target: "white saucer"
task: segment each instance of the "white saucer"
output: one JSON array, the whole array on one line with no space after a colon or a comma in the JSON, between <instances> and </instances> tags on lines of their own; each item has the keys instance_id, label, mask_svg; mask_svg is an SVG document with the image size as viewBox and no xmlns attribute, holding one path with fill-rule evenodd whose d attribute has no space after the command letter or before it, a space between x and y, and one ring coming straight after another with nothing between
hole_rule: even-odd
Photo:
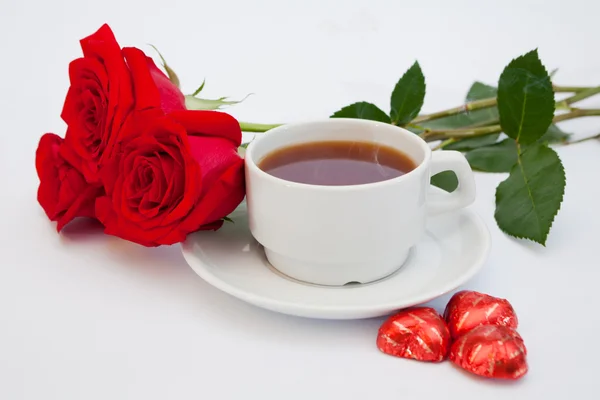
<instances>
[{"instance_id":1,"label":"white saucer","mask_svg":"<svg viewBox=\"0 0 600 400\"><path fill-rule=\"evenodd\" d=\"M406 263L393 275L376 282L339 287L329 287L306 284L287 277L275 270L266 260L263 249L253 238L248 230L246 208L244 202L231 216L235 223L227 223L217 232L197 232L189 236L182 246L184 258L198 275L215 287L251 304L281 313L306 317L332 319L359 319L389 314L397 310L426 302L454 290L474 276L482 266L488 255L490 247L490 236L487 228L478 215L467 209L452 214L429 218L425 237L412 251Z\"/></svg>"}]
</instances>

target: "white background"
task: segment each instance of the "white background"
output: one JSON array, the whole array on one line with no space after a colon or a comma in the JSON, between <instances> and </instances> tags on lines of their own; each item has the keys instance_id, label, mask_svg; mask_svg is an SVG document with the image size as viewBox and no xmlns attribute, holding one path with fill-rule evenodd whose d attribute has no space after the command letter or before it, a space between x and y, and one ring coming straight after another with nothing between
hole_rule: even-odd
<instances>
[{"instance_id":1,"label":"white background","mask_svg":"<svg viewBox=\"0 0 600 400\"><path fill-rule=\"evenodd\" d=\"M49 131L63 135L65 127L59 116L68 84L68 62L81 54L77 41L108 21L122 45L134 45L151 52L146 43L156 44L178 72L188 93L206 77L208 96L256 94L229 112L243 120L257 122L287 122L326 117L338 108L356 100L373 101L387 111L390 92L399 76L418 58L427 77L426 112L458 105L474 79L493 84L510 59L536 47L549 70L558 67L557 84L600 85L600 3L593 1L412 1L158 0L133 1L121 0L0 0L0 179L0 399L146 399L442 399L530 399L599 398L600 321L598 235L600 224L600 142L588 142L558 149L568 176L566 197L545 247L505 237L493 222L494 190L505 174L477 174L478 197L474 208L490 226L494 248L483 270L464 287L508 298L517 310L521 332L529 351L530 374L516 384L479 379L455 369L450 363L434 365L386 357L374 345L381 319L339 322L294 318L251 307L212 288L195 275L182 258L179 246L149 249L102 235L97 227L79 223L58 235L36 201L37 180L33 157L40 135ZM600 133L600 118L562 124L577 137ZM449 295L431 303L441 312ZM583 105L600 106L599 99Z\"/></svg>"}]
</instances>

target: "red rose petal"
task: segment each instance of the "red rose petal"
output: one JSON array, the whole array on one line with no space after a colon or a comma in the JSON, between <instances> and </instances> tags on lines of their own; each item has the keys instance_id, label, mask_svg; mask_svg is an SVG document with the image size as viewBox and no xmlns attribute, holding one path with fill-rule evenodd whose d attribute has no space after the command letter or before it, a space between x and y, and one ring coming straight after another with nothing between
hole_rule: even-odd
<instances>
[{"instance_id":1,"label":"red rose petal","mask_svg":"<svg viewBox=\"0 0 600 400\"><path fill-rule=\"evenodd\" d=\"M187 111L178 111L170 113L169 116L180 123L187 131L189 136L210 136L223 138L229 140L236 149L241 143L241 129L237 120L230 115L223 112L203 110L189 110Z\"/></svg>"},{"instance_id":2,"label":"red rose petal","mask_svg":"<svg viewBox=\"0 0 600 400\"><path fill-rule=\"evenodd\" d=\"M38 201L51 221L57 221L57 230L59 231L75 217L95 217L94 208L95 199L103 193L102 187L98 185L91 185L87 183L82 174L62 157L61 150L67 146L66 142L57 135L49 133L42 136L36 151L36 169L41 182L38 191Z\"/></svg>"},{"instance_id":3,"label":"red rose petal","mask_svg":"<svg viewBox=\"0 0 600 400\"><path fill-rule=\"evenodd\" d=\"M130 69L133 80L133 85L136 110L143 110L153 108L160 108L160 94L153 80L149 70L145 54L139 49L131 47L127 47L122 49L122 53L125 58Z\"/></svg>"},{"instance_id":4,"label":"red rose petal","mask_svg":"<svg viewBox=\"0 0 600 400\"><path fill-rule=\"evenodd\" d=\"M217 180L213 180L209 186L207 182L202 189L206 191L200 200L201 207L196 207L181 225L187 230L193 231L201 229L205 224L211 224L228 215L239 205L245 196L244 163L243 159L239 158L231 163L230 166Z\"/></svg>"},{"instance_id":5,"label":"red rose petal","mask_svg":"<svg viewBox=\"0 0 600 400\"><path fill-rule=\"evenodd\" d=\"M120 55L120 48L111 29L107 24L103 24L96 32L80 40L80 44L85 57L97 57L103 59L109 57L116 57Z\"/></svg>"},{"instance_id":6,"label":"red rose petal","mask_svg":"<svg viewBox=\"0 0 600 400\"><path fill-rule=\"evenodd\" d=\"M173 112L171 111L185 110L185 98L183 94L170 80L162 71L158 69L154 62L150 57L146 57L147 65L153 80L160 94L160 108L166 113Z\"/></svg>"}]
</instances>

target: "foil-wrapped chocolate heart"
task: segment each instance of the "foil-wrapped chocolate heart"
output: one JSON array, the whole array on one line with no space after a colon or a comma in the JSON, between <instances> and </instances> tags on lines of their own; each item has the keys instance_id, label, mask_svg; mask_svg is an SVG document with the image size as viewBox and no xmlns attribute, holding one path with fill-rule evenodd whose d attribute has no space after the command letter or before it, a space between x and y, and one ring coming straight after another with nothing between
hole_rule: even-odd
<instances>
[{"instance_id":1,"label":"foil-wrapped chocolate heart","mask_svg":"<svg viewBox=\"0 0 600 400\"><path fill-rule=\"evenodd\" d=\"M520 335L513 329L504 326L490 325L483 325L475 328L461 336L452 344L449 356L450 361L462 368L470 372L484 377L504 379L519 379L527 373L528 369L526 358L526 348Z\"/></svg>"},{"instance_id":2,"label":"foil-wrapped chocolate heart","mask_svg":"<svg viewBox=\"0 0 600 400\"><path fill-rule=\"evenodd\" d=\"M404 310L388 318L380 328L377 340L377 346L383 352L390 355L422 361L439 362L445 359L449 350L450 342L450 333L444 320L434 309L426 307L421 307Z\"/></svg>"},{"instance_id":3,"label":"foil-wrapped chocolate heart","mask_svg":"<svg viewBox=\"0 0 600 400\"><path fill-rule=\"evenodd\" d=\"M453 338L455 339L475 328L482 325L494 325L503 326L516 329L518 324L518 319L512 306L507 300L474 291L462 291L456 293L451 299L447 305L444 314L448 327Z\"/></svg>"}]
</instances>

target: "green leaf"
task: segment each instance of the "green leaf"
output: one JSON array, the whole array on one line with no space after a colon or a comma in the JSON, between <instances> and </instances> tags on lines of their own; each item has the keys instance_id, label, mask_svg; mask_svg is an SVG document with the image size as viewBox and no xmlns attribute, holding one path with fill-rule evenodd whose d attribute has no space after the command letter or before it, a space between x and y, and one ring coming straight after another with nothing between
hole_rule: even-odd
<instances>
[{"instance_id":1,"label":"green leaf","mask_svg":"<svg viewBox=\"0 0 600 400\"><path fill-rule=\"evenodd\" d=\"M454 115L426 122L420 123L423 127L434 130L455 129L476 126L484 126L488 124L497 123L499 117L497 107L490 107L485 109L475 110ZM475 82L468 91L465 101L468 102L496 97L497 91L495 87L484 84L480 82Z\"/></svg>"},{"instance_id":2,"label":"green leaf","mask_svg":"<svg viewBox=\"0 0 600 400\"><path fill-rule=\"evenodd\" d=\"M508 178L497 186L496 195L496 207L495 218L501 230L514 237L529 239L544 245L555 216L560 208L564 193L566 182L564 168L557 154L544 144L537 144L532 146L519 156L518 162L512 169Z\"/></svg>"},{"instance_id":3,"label":"green leaf","mask_svg":"<svg viewBox=\"0 0 600 400\"><path fill-rule=\"evenodd\" d=\"M477 136L470 138L466 138L444 146L444 150L450 150L467 151L475 149L480 147L492 145L492 144L496 143L498 138L501 134L489 134L491 135Z\"/></svg>"},{"instance_id":4,"label":"green leaf","mask_svg":"<svg viewBox=\"0 0 600 400\"><path fill-rule=\"evenodd\" d=\"M231 223L235 223L236 222L232 219L226 216L222 218L223 220L223 221Z\"/></svg>"},{"instance_id":5,"label":"green leaf","mask_svg":"<svg viewBox=\"0 0 600 400\"><path fill-rule=\"evenodd\" d=\"M195 97L196 96L204 89L206 81L204 78L203 81L201 85L195 90L191 96Z\"/></svg>"},{"instance_id":6,"label":"green leaf","mask_svg":"<svg viewBox=\"0 0 600 400\"><path fill-rule=\"evenodd\" d=\"M563 143L567 141L571 135L562 131L556 124L551 124L546 132L538 141L544 143Z\"/></svg>"},{"instance_id":7,"label":"green leaf","mask_svg":"<svg viewBox=\"0 0 600 400\"><path fill-rule=\"evenodd\" d=\"M393 123L399 125L405 125L414 119L418 114L423 104L426 90L425 79L418 62L415 62L404 74L397 83L391 95L391 118Z\"/></svg>"},{"instance_id":8,"label":"green leaf","mask_svg":"<svg viewBox=\"0 0 600 400\"><path fill-rule=\"evenodd\" d=\"M154 45L150 44L149 44L157 53L160 58L162 62L163 67L167 73L169 80L178 88L180 88L180 81L177 75L173 69L168 65L165 59L160 52Z\"/></svg>"},{"instance_id":9,"label":"green leaf","mask_svg":"<svg viewBox=\"0 0 600 400\"><path fill-rule=\"evenodd\" d=\"M490 98L497 97L497 88L483 83L478 81L476 81L469 90L466 99L467 103L468 102Z\"/></svg>"},{"instance_id":10,"label":"green leaf","mask_svg":"<svg viewBox=\"0 0 600 400\"><path fill-rule=\"evenodd\" d=\"M222 97L218 99L204 99L195 97L191 95L185 95L185 105L188 110L216 110L243 102L249 95L238 101L231 100L227 100L226 101L227 97Z\"/></svg>"},{"instance_id":11,"label":"green leaf","mask_svg":"<svg viewBox=\"0 0 600 400\"><path fill-rule=\"evenodd\" d=\"M466 153L465 156L473 169L485 172L510 172L512 168L517 162L517 146L515 141L509 138L495 144L475 149Z\"/></svg>"},{"instance_id":12,"label":"green leaf","mask_svg":"<svg viewBox=\"0 0 600 400\"><path fill-rule=\"evenodd\" d=\"M383 111L375 105L371 103L365 102L357 102L342 108L334 113L330 118L351 118L373 120L388 123L390 123L390 117Z\"/></svg>"},{"instance_id":13,"label":"green leaf","mask_svg":"<svg viewBox=\"0 0 600 400\"><path fill-rule=\"evenodd\" d=\"M440 188L448 192L453 192L458 186L458 179L456 175L453 171L443 171L431 177L431 184Z\"/></svg>"},{"instance_id":14,"label":"green leaf","mask_svg":"<svg viewBox=\"0 0 600 400\"><path fill-rule=\"evenodd\" d=\"M547 72L539 59L537 49L511 61L500 76L498 88L498 105L500 116L500 122L503 132L521 144L531 144L538 140L546 131L552 122L555 108L553 88Z\"/></svg>"}]
</instances>

